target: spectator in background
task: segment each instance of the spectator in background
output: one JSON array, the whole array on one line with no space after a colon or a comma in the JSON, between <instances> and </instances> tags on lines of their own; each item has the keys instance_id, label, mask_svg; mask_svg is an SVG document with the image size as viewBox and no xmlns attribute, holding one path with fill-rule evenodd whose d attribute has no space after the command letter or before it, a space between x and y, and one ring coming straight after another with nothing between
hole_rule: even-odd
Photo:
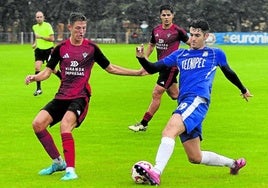
<instances>
[{"instance_id":1,"label":"spectator in background","mask_svg":"<svg viewBox=\"0 0 268 188\"><path fill-rule=\"evenodd\" d=\"M37 11L39 12L36 12L36 24L32 26L32 29L34 33L35 39L33 44L32 45L33 50L34 48L35 60L35 74L38 74L41 70L42 65L45 61L47 62L51 52L54 47L54 32L52 27L49 23L44 21L45 17L41 11ZM33 95L36 96L42 94L41 83L40 81L36 81L36 86L37 86L36 90ZM61 76L60 71L55 70L52 71L60 78L61 78Z\"/></svg>"}]
</instances>

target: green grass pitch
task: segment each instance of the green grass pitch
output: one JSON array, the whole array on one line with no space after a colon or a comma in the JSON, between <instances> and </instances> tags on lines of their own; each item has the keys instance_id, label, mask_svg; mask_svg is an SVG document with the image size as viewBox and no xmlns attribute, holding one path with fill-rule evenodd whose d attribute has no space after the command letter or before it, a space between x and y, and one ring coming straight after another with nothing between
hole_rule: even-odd
<instances>
[{"instance_id":1,"label":"green grass pitch","mask_svg":"<svg viewBox=\"0 0 268 188\"><path fill-rule=\"evenodd\" d=\"M0 110L1 118L0 141L0 186L13 188L54 187L90 187L94 188L143 187L132 182L130 175L131 165L140 160L146 160L154 163L155 154L159 144L162 130L176 105L175 101L170 100L167 95L163 96L161 107L150 123L148 132L135 133L128 130L128 125L139 122L151 99L151 92L154 86L157 75L142 77L127 77L108 74L96 64L93 69L90 83L93 91L88 114L81 127L73 131L76 147L76 169L79 179L68 182L63 182L59 180L64 173L56 173L50 176L41 176L37 174L40 169L49 165L51 161L34 135L31 125L33 119L41 107L53 98L59 84L58 78L53 75L47 80L42 83L43 94L34 98L35 82L26 87L24 80L26 75L34 72L34 66L33 51L30 45L6 45L0 44L0 60L1 64L0 75ZM268 187L268 138L267 96L268 68L268 46L218 46L226 51L230 65L236 72L242 81L250 90L254 96L248 103L241 99L239 90L235 87L225 78L220 70L217 72L213 88L212 103L206 119L203 124L203 136L202 149L209 150L234 158L243 157L247 158L247 164L237 177L229 175L229 169L225 167L211 167L189 164L179 141L177 139L176 148L161 178L161 187L206 188L204 187L227 188L239 187L248 188L263 188ZM135 45L114 44L114 45L102 44L101 49L112 63L131 68L139 69L140 67L135 57ZM58 124L49 130L54 137L57 145L61 152L61 145Z\"/></svg>"}]
</instances>

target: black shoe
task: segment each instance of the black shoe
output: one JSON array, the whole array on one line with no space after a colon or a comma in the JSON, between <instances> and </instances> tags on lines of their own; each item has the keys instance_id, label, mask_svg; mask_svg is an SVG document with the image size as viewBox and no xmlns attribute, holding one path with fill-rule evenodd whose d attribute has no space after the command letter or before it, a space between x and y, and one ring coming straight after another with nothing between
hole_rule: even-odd
<instances>
[{"instance_id":1,"label":"black shoe","mask_svg":"<svg viewBox=\"0 0 268 188\"><path fill-rule=\"evenodd\" d=\"M42 94L42 90L40 89L39 89L35 91L33 95L36 96L41 95Z\"/></svg>"},{"instance_id":2,"label":"black shoe","mask_svg":"<svg viewBox=\"0 0 268 188\"><path fill-rule=\"evenodd\" d=\"M145 126L140 123L137 123L128 127L129 129L135 132L144 131L146 131L147 127L148 126Z\"/></svg>"}]
</instances>

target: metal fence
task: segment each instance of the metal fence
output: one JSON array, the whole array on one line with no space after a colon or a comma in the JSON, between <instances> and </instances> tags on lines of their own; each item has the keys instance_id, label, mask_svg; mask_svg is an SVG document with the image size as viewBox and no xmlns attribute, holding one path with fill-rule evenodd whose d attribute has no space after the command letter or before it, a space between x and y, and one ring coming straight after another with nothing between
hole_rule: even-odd
<instances>
[{"instance_id":1,"label":"metal fence","mask_svg":"<svg viewBox=\"0 0 268 188\"><path fill-rule=\"evenodd\" d=\"M149 41L149 35L144 33L136 34L138 33L127 33L119 32L117 33L88 33L87 32L86 37L92 40L97 43L128 43L126 44L144 43ZM0 32L0 43L5 44L22 44L33 43L34 37L34 33L32 32L21 32L17 33L7 32ZM69 37L69 33L67 32L63 32L65 33L55 33L55 38L57 42L59 42Z\"/></svg>"}]
</instances>

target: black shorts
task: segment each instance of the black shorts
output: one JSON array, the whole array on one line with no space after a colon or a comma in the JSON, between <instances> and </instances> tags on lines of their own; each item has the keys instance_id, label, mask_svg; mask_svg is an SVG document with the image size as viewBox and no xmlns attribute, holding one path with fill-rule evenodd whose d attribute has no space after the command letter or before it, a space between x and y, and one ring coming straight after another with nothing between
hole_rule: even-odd
<instances>
[{"instance_id":1,"label":"black shorts","mask_svg":"<svg viewBox=\"0 0 268 188\"><path fill-rule=\"evenodd\" d=\"M177 67L170 67L172 68L167 68L166 70L159 72L158 81L157 79L157 84L165 88L166 89L168 89L173 83L177 83L177 76L179 71L178 71Z\"/></svg>"},{"instance_id":2,"label":"black shorts","mask_svg":"<svg viewBox=\"0 0 268 188\"><path fill-rule=\"evenodd\" d=\"M53 100L49 102L46 106L42 108L42 110L46 110L52 117L53 120L51 124L50 123L50 127L61 121L66 111L71 111L75 113L77 117L77 126L75 127L79 127L81 123L82 123L86 116L88 109L89 99L91 98L77 98L79 99L65 100L53 99Z\"/></svg>"},{"instance_id":3,"label":"black shorts","mask_svg":"<svg viewBox=\"0 0 268 188\"><path fill-rule=\"evenodd\" d=\"M47 62L51 53L53 49L53 46L52 48L46 49L42 49L36 48L34 52L35 54L35 61L43 61L44 64L45 60Z\"/></svg>"}]
</instances>

